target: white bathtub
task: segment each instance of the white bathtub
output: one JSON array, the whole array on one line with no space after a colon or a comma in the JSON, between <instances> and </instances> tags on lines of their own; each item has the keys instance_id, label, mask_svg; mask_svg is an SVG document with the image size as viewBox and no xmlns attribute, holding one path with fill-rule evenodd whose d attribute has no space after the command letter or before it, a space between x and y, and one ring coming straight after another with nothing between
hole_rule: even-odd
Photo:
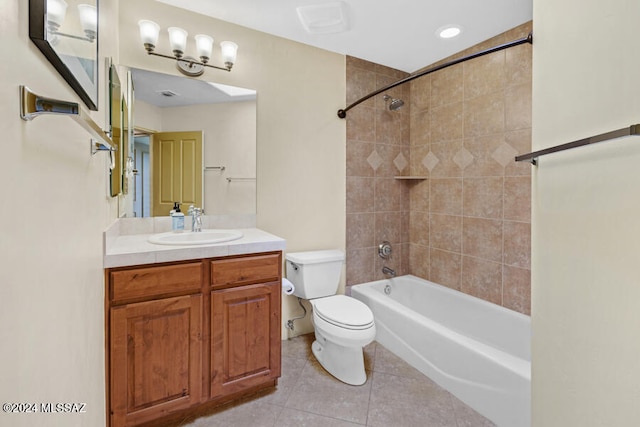
<instances>
[{"instance_id":1,"label":"white bathtub","mask_svg":"<svg viewBox=\"0 0 640 427\"><path fill-rule=\"evenodd\" d=\"M376 341L403 359L478 412L501 427L529 427L531 422L530 385L530 343L531 339L530 317L491 303L410 275L351 286L351 295L367 304L373 312L377 330ZM385 286L391 291L385 295Z\"/></svg>"}]
</instances>

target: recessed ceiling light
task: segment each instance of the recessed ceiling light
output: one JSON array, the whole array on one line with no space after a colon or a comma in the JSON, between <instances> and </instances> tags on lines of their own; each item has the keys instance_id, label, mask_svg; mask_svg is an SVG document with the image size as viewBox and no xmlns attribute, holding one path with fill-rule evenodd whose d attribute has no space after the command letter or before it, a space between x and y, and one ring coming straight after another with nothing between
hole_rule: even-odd
<instances>
[{"instance_id":1,"label":"recessed ceiling light","mask_svg":"<svg viewBox=\"0 0 640 427\"><path fill-rule=\"evenodd\" d=\"M447 39L453 38L457 36L462 32L462 28L458 26L452 25L449 25L442 27L437 30L436 33L440 38Z\"/></svg>"}]
</instances>

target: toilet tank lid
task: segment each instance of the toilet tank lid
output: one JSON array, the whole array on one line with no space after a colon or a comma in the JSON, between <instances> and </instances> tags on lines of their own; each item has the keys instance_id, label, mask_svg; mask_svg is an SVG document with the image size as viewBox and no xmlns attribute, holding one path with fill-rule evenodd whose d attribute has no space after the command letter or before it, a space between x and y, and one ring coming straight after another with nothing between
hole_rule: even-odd
<instances>
[{"instance_id":1,"label":"toilet tank lid","mask_svg":"<svg viewBox=\"0 0 640 427\"><path fill-rule=\"evenodd\" d=\"M286 254L285 258L294 263L303 265L306 264L312 264L324 262L344 261L344 253L340 250L320 250L318 251L312 251L288 253Z\"/></svg>"}]
</instances>

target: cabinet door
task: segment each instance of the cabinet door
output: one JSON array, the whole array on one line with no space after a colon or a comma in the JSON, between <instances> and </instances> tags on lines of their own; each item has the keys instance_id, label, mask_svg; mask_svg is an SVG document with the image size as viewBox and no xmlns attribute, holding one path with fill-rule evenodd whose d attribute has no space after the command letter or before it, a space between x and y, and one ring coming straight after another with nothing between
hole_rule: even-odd
<instances>
[{"instance_id":1,"label":"cabinet door","mask_svg":"<svg viewBox=\"0 0 640 427\"><path fill-rule=\"evenodd\" d=\"M113 426L131 426L155 419L179 409L183 409L199 403L202 395L202 343L202 295L193 295L129 304L111 309L111 403Z\"/></svg>"},{"instance_id":2,"label":"cabinet door","mask_svg":"<svg viewBox=\"0 0 640 427\"><path fill-rule=\"evenodd\" d=\"M211 305L212 312L211 321L211 398L233 393L274 380L280 376L280 352L281 348L280 327L280 286L277 281L266 284L258 284L220 290L212 292Z\"/></svg>"}]
</instances>

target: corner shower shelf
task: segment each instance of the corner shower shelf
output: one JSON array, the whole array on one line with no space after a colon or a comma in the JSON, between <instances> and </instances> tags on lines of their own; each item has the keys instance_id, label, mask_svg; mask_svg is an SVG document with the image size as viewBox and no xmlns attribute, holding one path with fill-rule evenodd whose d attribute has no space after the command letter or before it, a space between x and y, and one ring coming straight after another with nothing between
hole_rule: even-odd
<instances>
[{"instance_id":1,"label":"corner shower shelf","mask_svg":"<svg viewBox=\"0 0 640 427\"><path fill-rule=\"evenodd\" d=\"M394 179L401 180L425 180L429 178L426 176L394 176Z\"/></svg>"}]
</instances>

